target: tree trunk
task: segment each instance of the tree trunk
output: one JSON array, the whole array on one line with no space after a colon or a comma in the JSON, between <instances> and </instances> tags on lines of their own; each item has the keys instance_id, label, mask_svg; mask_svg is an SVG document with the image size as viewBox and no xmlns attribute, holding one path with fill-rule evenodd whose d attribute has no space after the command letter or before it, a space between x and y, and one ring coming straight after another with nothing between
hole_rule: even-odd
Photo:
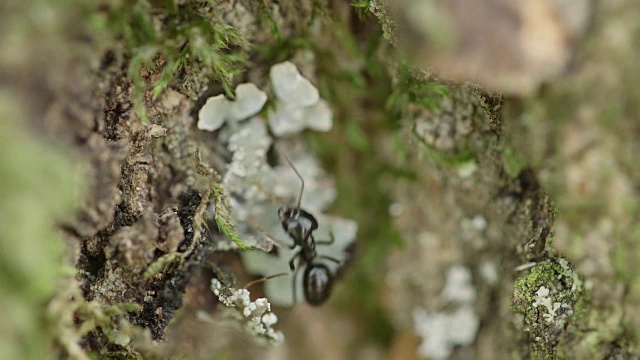
<instances>
[{"instance_id":1,"label":"tree trunk","mask_svg":"<svg viewBox=\"0 0 640 360\"><path fill-rule=\"evenodd\" d=\"M0 302L5 304L0 358L112 357L135 358L387 358L391 359L638 358L640 286L634 275L638 267L638 209L640 173L636 165L639 101L635 74L637 5L601 1L563 9L557 1L542 2L531 8L500 1L478 1L472 15L452 2L442 7L431 1L279 1L57 2L12 0L0 6L0 42L5 50L0 57L0 135L5 151L0 162L2 240ZM297 240L281 231L278 207L298 200L298 173L305 180L301 204L320 223L314 234L318 252L313 258L283 246ZM311 280L308 269L320 263L335 283L330 298L314 308L298 288L300 304L289 307L297 288ZM300 285L281 275L243 291L243 283L288 271L292 254ZM284 95L279 82L296 87ZM324 248L329 236L336 242Z\"/></svg>"}]
</instances>

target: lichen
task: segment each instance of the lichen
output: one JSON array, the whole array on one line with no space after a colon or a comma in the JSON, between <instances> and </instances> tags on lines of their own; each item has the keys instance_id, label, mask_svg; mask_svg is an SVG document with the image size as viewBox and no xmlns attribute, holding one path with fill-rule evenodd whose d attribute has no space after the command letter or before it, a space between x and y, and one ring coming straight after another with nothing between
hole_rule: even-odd
<instances>
[{"instance_id":1,"label":"lichen","mask_svg":"<svg viewBox=\"0 0 640 360\"><path fill-rule=\"evenodd\" d=\"M223 94L208 98L205 104L200 110L198 114L199 115L198 128L202 130L215 131L219 129L226 121L235 122L246 119L256 114L260 111L267 100L267 95L258 89L254 84L248 83L237 85L235 93L235 101L229 101Z\"/></svg>"},{"instance_id":2,"label":"lichen","mask_svg":"<svg viewBox=\"0 0 640 360\"><path fill-rule=\"evenodd\" d=\"M269 74L275 98L275 109L268 112L270 133L263 117L249 115L261 109L266 100L262 93L252 84L250 92L237 89L235 102L228 100L221 95L210 98L200 111L199 129L213 132L230 153L232 159L225 165L221 181L213 187L213 196L217 201L210 207L219 229L230 239L221 239L217 244L217 249L222 251L235 249L240 242L251 248L270 251L274 245L279 247L277 257L260 252L243 253L242 257L249 272L262 275L270 275L289 268L286 264L294 253L281 246L291 242L289 238L282 239L282 229L276 210L287 202L294 203L302 183L289 165L270 165L267 152L272 148L290 158L304 178L305 183L302 206L320 219L321 227L314 235L319 239L328 239L332 231L337 243L327 248L327 252L340 259L345 259L344 249L355 240L357 225L352 221L322 214L336 197L332 181L325 175L315 158L308 154L300 138L292 137L306 128L328 132L332 125L332 112L315 87L308 79L302 76L294 64L289 61L272 66ZM291 306L293 298L290 285L282 285L287 279L272 279L266 283L267 295L271 300L280 305ZM252 111L233 111L240 105ZM290 138L284 141L276 137L285 135ZM233 113L243 113L234 117ZM335 272L336 266L330 265Z\"/></svg>"},{"instance_id":3,"label":"lichen","mask_svg":"<svg viewBox=\"0 0 640 360\"><path fill-rule=\"evenodd\" d=\"M548 312L542 315L548 323L553 322L557 312L561 306L567 306L566 304L562 304L558 302L553 302L552 304L552 299L549 295L549 289L544 286L541 286L536 293L536 297L535 300L532 304L533 307L544 306Z\"/></svg>"},{"instance_id":4,"label":"lichen","mask_svg":"<svg viewBox=\"0 0 640 360\"><path fill-rule=\"evenodd\" d=\"M273 133L279 137L298 133L306 128L318 131L329 131L332 126L332 112L327 103L319 97L318 90L312 85L310 81L302 76L295 65L289 61L272 66L270 73L270 77L274 92L277 98L276 109L269 113L269 125Z\"/></svg>"},{"instance_id":5,"label":"lichen","mask_svg":"<svg viewBox=\"0 0 640 360\"><path fill-rule=\"evenodd\" d=\"M556 347L565 328L570 324L577 324L580 320L576 310L578 302L580 307L584 306L583 299L587 296L583 287L580 278L570 265L566 259L560 257L554 260L550 259L536 265L528 270L529 274L516 280L512 305L513 311L524 315L522 327L528 333L531 340L533 351L543 357L553 356L556 352ZM580 308L580 316L584 314L584 309Z\"/></svg>"},{"instance_id":6,"label":"lichen","mask_svg":"<svg viewBox=\"0 0 640 360\"><path fill-rule=\"evenodd\" d=\"M232 156L222 177L221 186L231 196L229 200L234 223L238 228L240 236L250 245L269 250L274 241L270 236L270 231L278 228L279 224L275 215L279 205L275 199L294 198L297 194L296 188L300 181L289 167L281 165L273 168L267 163L267 151L275 141L270 135L262 117L254 117L248 120L222 129L219 133L219 137L226 145ZM273 67L277 74L284 67L289 69L283 77L291 75L293 80L282 79L278 76L273 76L274 90L279 98L279 104L293 104L293 106L316 106L320 100L316 89L298 73L293 64L287 62ZM296 154L288 154L301 172L306 175L305 199L309 201L304 205L312 211L323 210L335 197L335 190L318 188L320 184L328 185L327 181L319 178L324 176L313 158L307 155L300 157ZM286 123L296 123L302 119L289 117L280 119ZM254 100L259 103L254 108L260 107L265 102L261 98ZM256 227L266 230L266 234L260 234ZM299 132L304 127L294 125ZM296 74L290 74L290 67ZM243 198L238 202L238 195ZM269 220L263 219L268 216Z\"/></svg>"},{"instance_id":7,"label":"lichen","mask_svg":"<svg viewBox=\"0 0 640 360\"><path fill-rule=\"evenodd\" d=\"M211 291L217 296L221 303L231 310L230 314L241 322L247 330L261 337L268 339L271 343L276 344L282 342L284 338L283 334L279 331L273 329L273 325L277 324L277 316L271 310L271 306L269 302L266 298L259 298L254 301L250 301L250 292L246 289L226 288L219 280L214 278L211 282Z\"/></svg>"},{"instance_id":8,"label":"lichen","mask_svg":"<svg viewBox=\"0 0 640 360\"><path fill-rule=\"evenodd\" d=\"M422 358L437 359L446 359L450 357L455 346L468 346L473 343L480 324L480 320L473 307L476 299L476 291L471 282L471 272L463 266L451 266L447 272L445 287L440 294L441 298L454 307L454 311L438 311L430 314L422 308L414 309L413 314L414 330L423 339L417 351Z\"/></svg>"}]
</instances>

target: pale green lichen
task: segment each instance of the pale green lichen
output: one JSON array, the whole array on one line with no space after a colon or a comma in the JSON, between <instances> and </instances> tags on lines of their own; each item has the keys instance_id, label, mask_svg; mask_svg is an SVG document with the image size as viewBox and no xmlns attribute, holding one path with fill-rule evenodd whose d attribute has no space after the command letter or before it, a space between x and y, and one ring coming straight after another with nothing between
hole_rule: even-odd
<instances>
[{"instance_id":1,"label":"pale green lichen","mask_svg":"<svg viewBox=\"0 0 640 360\"><path fill-rule=\"evenodd\" d=\"M552 298L549 296L550 290L544 286L541 286L536 293L536 297L535 301L532 305L533 307L544 306L548 312L542 315L548 323L553 322L557 312L561 306L567 304L562 304L558 302L552 302Z\"/></svg>"},{"instance_id":2,"label":"pale green lichen","mask_svg":"<svg viewBox=\"0 0 640 360\"><path fill-rule=\"evenodd\" d=\"M224 144L231 153L231 161L227 164L220 183L214 190L213 196L217 199L214 211L216 223L221 231L237 244L245 244L250 247L269 251L274 243L282 242L270 234L280 234L281 226L277 217L277 209L286 201L294 201L301 183L289 165L272 167L267 162L267 152L276 140L271 137L264 120L260 117L253 117L248 120L233 123L217 131L219 141ZM299 73L292 63L286 62L272 67L271 76L274 90L278 98L278 104L285 112L290 110L295 113L306 114L304 109L326 106L320 99L316 88ZM305 177L305 208L315 214L325 210L335 198L335 190L313 157L290 152L286 153ZM279 122L288 130L283 132L289 135L295 134L305 128L328 130L326 121L319 118L294 116L289 115L279 117ZM244 104L255 110L264 104L263 97L254 97L255 106ZM217 246L219 250L233 249L230 242L220 241ZM208 130L217 130L222 122L216 121L215 127ZM226 105L232 107L236 104L224 99ZM297 151L303 150L298 142ZM222 188L228 196L223 196ZM270 120L274 134L273 122Z\"/></svg>"},{"instance_id":3,"label":"pale green lichen","mask_svg":"<svg viewBox=\"0 0 640 360\"><path fill-rule=\"evenodd\" d=\"M283 145L274 147L281 153L283 149L305 179L305 190L302 206L317 217L321 224L320 229L314 233L317 239L329 239L332 231L336 241L332 246L318 248L320 253L340 259L347 259L344 250L356 237L357 225L352 221L321 214L335 199L336 193L331 180L326 176L313 156L304 153L305 149L300 139L280 140L272 137L263 119L259 116L240 122L234 121L221 129L223 121L216 119L213 127L203 125L199 128L217 132L218 139L231 152L231 160L226 166L220 182L213 192L215 203L214 216L220 230L237 244L242 243L252 248L270 251L274 245L279 246L292 241L283 232L277 213L278 208L286 203L295 203L301 183L295 172L281 160L280 165L270 166L267 160L267 153L274 143ZM270 72L271 85L276 96L276 110L269 113L269 125L274 135L296 135L306 128L328 132L332 124L332 113L327 103L320 98L318 91L309 80L302 76L292 62L273 65ZM294 253L281 246L276 257L261 252L243 253L243 260L248 270L254 274L269 275L288 270L288 262ZM292 306L291 279L287 277L268 281L265 286L270 299L280 305ZM218 250L230 250L235 248L231 242L222 240L217 243ZM222 98L218 105L233 107L235 103ZM254 109L264 104L264 100L256 98ZM333 272L337 270L335 264L328 264Z\"/></svg>"},{"instance_id":4,"label":"pale green lichen","mask_svg":"<svg viewBox=\"0 0 640 360\"><path fill-rule=\"evenodd\" d=\"M211 131L216 131L226 122L237 122L248 118L258 113L267 101L267 95L256 87L254 84L247 83L236 86L235 101L228 100L223 94L208 98L204 106L200 109L199 113L198 128L202 130Z\"/></svg>"},{"instance_id":5,"label":"pale green lichen","mask_svg":"<svg viewBox=\"0 0 640 360\"><path fill-rule=\"evenodd\" d=\"M586 295L579 276L565 258L559 258L547 260L530 268L529 274L516 280L512 305L513 311L524 315L521 327L530 336L533 352L544 358L555 356L557 350L556 347L561 336L565 336L564 331L570 324L574 330L586 310Z\"/></svg>"},{"instance_id":6,"label":"pale green lichen","mask_svg":"<svg viewBox=\"0 0 640 360\"><path fill-rule=\"evenodd\" d=\"M318 91L309 80L302 76L294 64L288 61L273 66L270 71L270 77L273 89L278 100L275 111L269 111L269 125L274 135L281 137L298 133L306 128L325 132L331 130L333 114L327 103L319 97Z\"/></svg>"}]
</instances>

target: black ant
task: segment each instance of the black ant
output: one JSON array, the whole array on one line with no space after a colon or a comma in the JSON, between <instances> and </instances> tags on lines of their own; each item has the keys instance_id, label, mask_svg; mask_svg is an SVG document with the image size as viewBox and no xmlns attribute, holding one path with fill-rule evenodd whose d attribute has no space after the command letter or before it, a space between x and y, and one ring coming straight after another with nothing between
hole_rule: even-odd
<instances>
[{"instance_id":1,"label":"black ant","mask_svg":"<svg viewBox=\"0 0 640 360\"><path fill-rule=\"evenodd\" d=\"M315 258L322 258L339 264L342 262L334 258L324 255L317 255L316 250L316 244L327 245L332 245L335 240L332 232L330 235L330 240L320 241L315 240L312 233L318 228L318 223L314 216L301 208L301 201L304 189L304 180L301 175L287 156L283 154L283 156L301 181L301 187L296 208L288 205L281 206L278 211L278 216L282 224L284 231L294 240L294 244L290 246L291 250L297 246L301 247L300 251L293 256L289 262L290 271L295 271L293 279L294 295L294 303L296 302L295 281L297 274L297 270L295 267L295 260L299 257L306 266L303 279L303 283L304 295L307 302L312 305L320 305L329 297L331 289L333 285L333 275L326 265L319 263L314 263Z\"/></svg>"},{"instance_id":2,"label":"black ant","mask_svg":"<svg viewBox=\"0 0 640 360\"><path fill-rule=\"evenodd\" d=\"M293 249L299 246L300 250L289 260L289 267L294 273L292 282L293 288L293 303L297 303L296 288L296 280L299 267L296 268L295 263L298 257L306 268L304 272L303 287L305 299L310 304L316 306L325 302L329 296L333 285L334 276L326 265L314 262L315 259L320 258L329 260L341 265L341 261L329 256L316 254L316 244L329 245L335 243L334 235L330 232L330 240L316 241L312 232L318 228L318 223L315 217L310 213L301 208L301 201L304 189L304 180L289 158L283 154L283 156L301 181L301 187L296 207L285 205L278 209L278 216L286 233L293 239L294 243L288 247ZM266 277L247 284L247 287L258 282L285 275L290 273L282 273Z\"/></svg>"}]
</instances>

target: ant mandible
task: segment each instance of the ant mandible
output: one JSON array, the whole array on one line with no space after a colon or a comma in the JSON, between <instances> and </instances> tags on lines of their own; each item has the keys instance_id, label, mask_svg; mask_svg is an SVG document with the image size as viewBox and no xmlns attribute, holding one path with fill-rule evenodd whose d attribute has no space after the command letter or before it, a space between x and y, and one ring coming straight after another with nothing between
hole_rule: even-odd
<instances>
[{"instance_id":1,"label":"ant mandible","mask_svg":"<svg viewBox=\"0 0 640 360\"><path fill-rule=\"evenodd\" d=\"M318 258L329 260L339 264L342 262L330 256L316 254L316 244L329 245L334 243L334 235L330 232L330 240L316 241L311 233L318 228L318 222L314 216L301 208L301 202L304 189L304 179L286 155L282 155L301 181L301 186L296 207L285 205L279 208L278 215L284 230L293 240L295 244L288 246L292 249L299 245L300 249L290 260L289 265L291 272L295 270L293 278L293 289L294 305L296 301L296 279L299 268L295 267L295 260L300 258L302 265L307 265L303 276L303 287L305 299L309 304L317 306L323 303L329 297L333 284L333 275L325 264L313 262Z\"/></svg>"}]
</instances>

